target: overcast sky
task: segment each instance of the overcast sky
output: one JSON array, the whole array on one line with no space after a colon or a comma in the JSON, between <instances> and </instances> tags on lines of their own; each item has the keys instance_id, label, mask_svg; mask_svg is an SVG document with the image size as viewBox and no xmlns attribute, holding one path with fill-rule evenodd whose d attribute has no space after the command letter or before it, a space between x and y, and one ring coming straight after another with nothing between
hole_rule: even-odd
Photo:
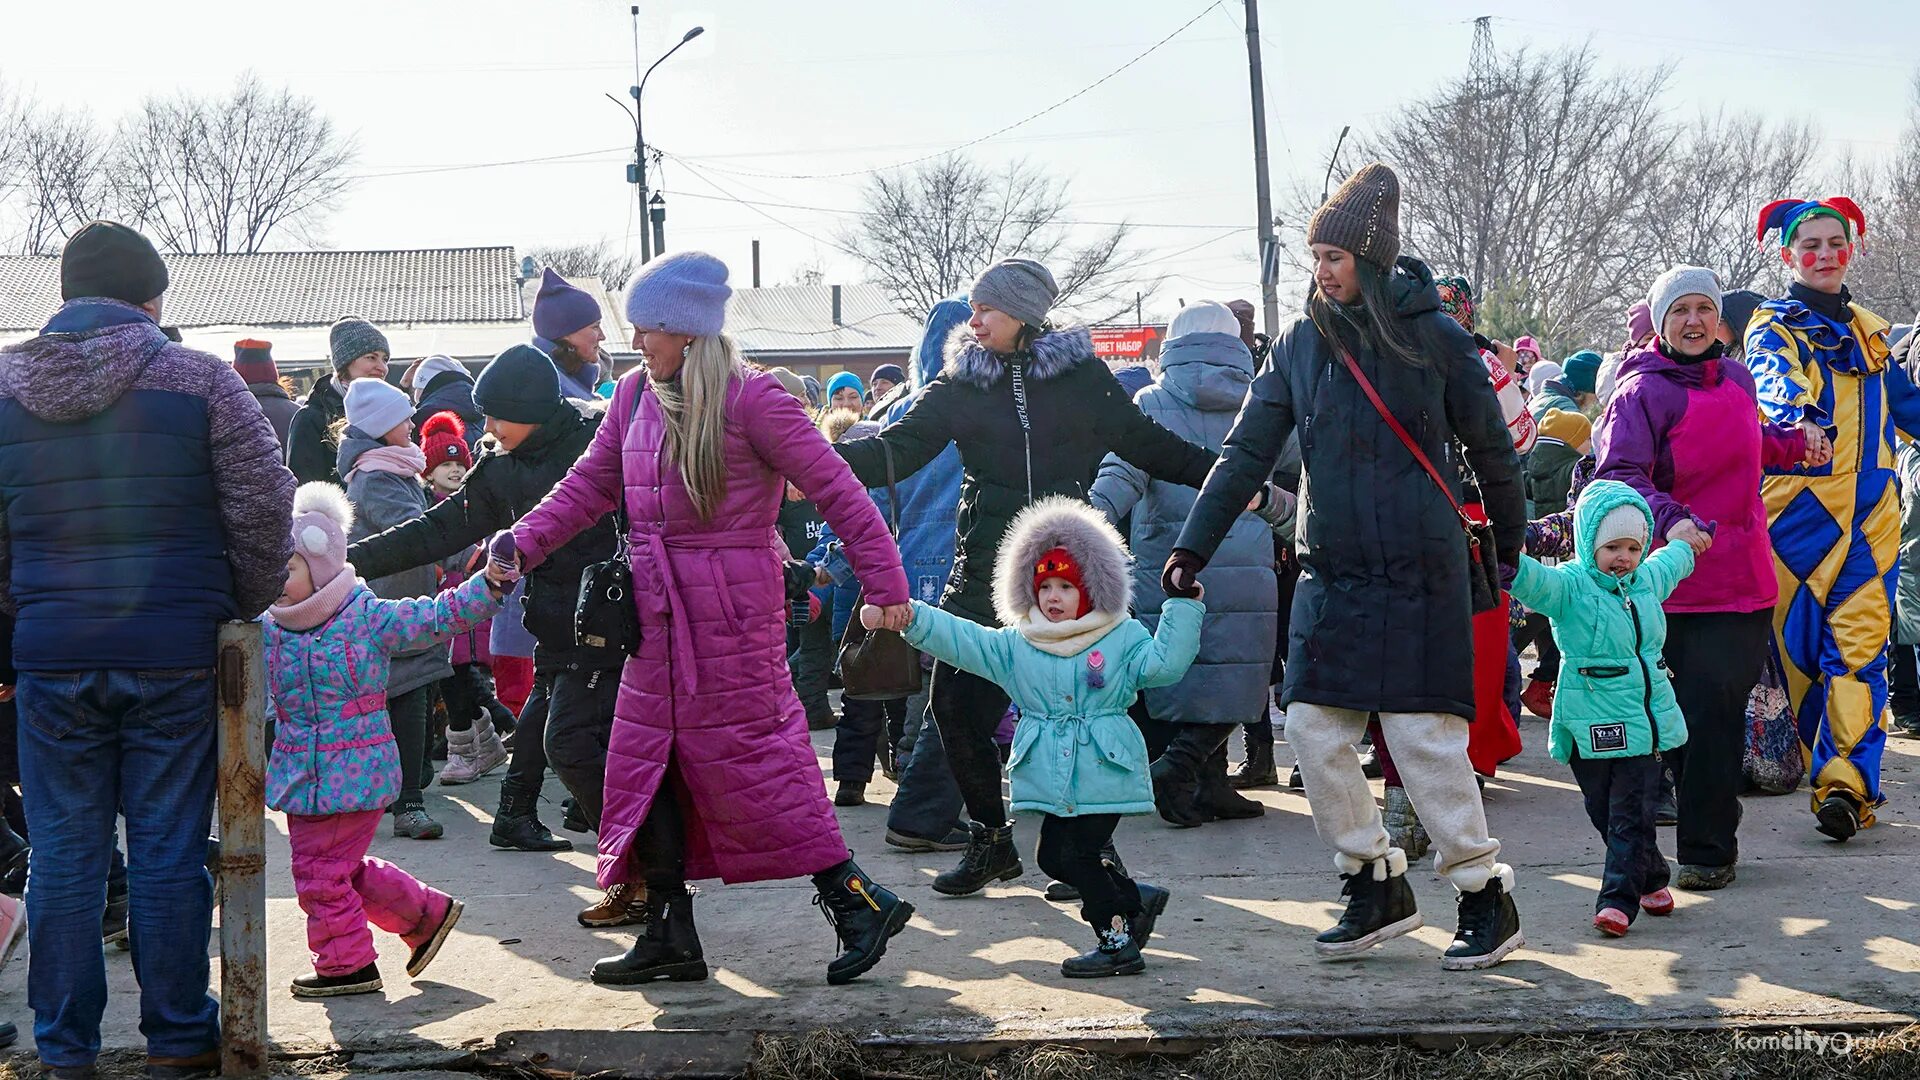
<instances>
[{"instance_id":1,"label":"overcast sky","mask_svg":"<svg viewBox=\"0 0 1920 1080\"><path fill-rule=\"evenodd\" d=\"M1137 221L1140 278L1169 275L1148 313L1168 314L1177 298L1257 296L1250 117L1242 0L1235 0L914 0L717 0L641 3L641 50L648 64L695 24L707 32L658 69L645 93L648 142L664 149L669 248L702 247L724 258L745 285L751 239L763 241L765 284L780 284L814 263L833 281L859 281L860 270L833 242L860 203L861 174L979 139L1075 94L1199 17L1148 56L1051 112L968 150L991 165L1022 156L1071 180L1075 219ZM223 90L246 68L313 97L360 148L360 181L321 234L329 248L374 248L575 242L603 237L639 243L624 162L631 157L631 122L604 94L624 98L634 76L630 5L609 0L349 0L292 6L247 0L101 1L81 5L9 2L0 41L0 78L42 99L114 118L151 92ZM1483 0L1473 3L1267 0L1262 10L1271 164L1279 187L1304 176L1317 188L1332 140L1344 123L1363 133L1402 101L1465 69L1475 15L1493 15L1496 45L1550 48L1588 41L1609 67L1676 64L1669 103L1679 112L1722 107L1818 118L1830 142L1809 152L1890 152L1903 127L1920 6L1908 0L1864 0L1827 24L1809 20L1805 0L1608 0Z\"/></svg>"}]
</instances>

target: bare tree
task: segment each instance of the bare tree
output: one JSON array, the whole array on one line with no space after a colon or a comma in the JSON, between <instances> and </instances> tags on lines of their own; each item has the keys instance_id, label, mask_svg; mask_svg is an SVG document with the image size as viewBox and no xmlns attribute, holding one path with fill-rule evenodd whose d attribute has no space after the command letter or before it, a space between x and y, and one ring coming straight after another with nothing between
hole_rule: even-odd
<instances>
[{"instance_id":1,"label":"bare tree","mask_svg":"<svg viewBox=\"0 0 1920 1080\"><path fill-rule=\"evenodd\" d=\"M864 263L874 281L883 286L902 311L919 317L941 300L963 290L992 262L1017 255L1047 264L1061 288L1058 307L1081 311L1110 307L1123 292L1130 298L1137 285L1128 275L1130 227L1124 223L1104 227L1095 235L1078 237L1066 216L1070 205L1067 184L1020 160L996 172L960 155L948 155L905 171L874 175L864 191L865 212L838 236L841 244Z\"/></svg>"},{"instance_id":2,"label":"bare tree","mask_svg":"<svg viewBox=\"0 0 1920 1080\"><path fill-rule=\"evenodd\" d=\"M1685 129L1675 149L1674 161L1648 199L1648 218L1651 225L1648 275L1677 263L1705 266L1719 272L1727 289L1772 288L1779 262L1776 255L1756 242L1754 232L1757 209L1776 198L1811 189L1816 184L1814 151L1821 141L1813 124L1805 119L1769 123L1758 115L1729 116L1719 113L1700 117Z\"/></svg>"},{"instance_id":3,"label":"bare tree","mask_svg":"<svg viewBox=\"0 0 1920 1080\"><path fill-rule=\"evenodd\" d=\"M66 239L86 223L107 213L108 192L102 165L107 150L105 138L87 113L27 106L20 115L15 138L13 180L19 195L14 201L19 229L16 248L25 254L55 255Z\"/></svg>"},{"instance_id":4,"label":"bare tree","mask_svg":"<svg viewBox=\"0 0 1920 1080\"><path fill-rule=\"evenodd\" d=\"M1884 159L1870 159L1851 153L1843 154L1825 182L1827 192L1850 196L1860 204L1868 219L1867 243L1858 258L1849 266L1848 288L1862 303L1893 323L1907 322L1920 310L1920 74L1914 76L1913 99L1898 150ZM1771 279L1784 289L1787 273L1770 250ZM1773 197L1800 194L1792 190Z\"/></svg>"},{"instance_id":5,"label":"bare tree","mask_svg":"<svg viewBox=\"0 0 1920 1080\"><path fill-rule=\"evenodd\" d=\"M553 246L535 246L524 253L566 277L594 277L599 279L610 294L619 292L628 282L639 265L637 257L629 251L614 245L610 240L604 238L595 242Z\"/></svg>"},{"instance_id":6,"label":"bare tree","mask_svg":"<svg viewBox=\"0 0 1920 1080\"><path fill-rule=\"evenodd\" d=\"M347 173L356 155L351 141L341 137L313 101L284 89L270 90L253 73L246 73L226 97L212 98L184 94L146 99L137 113L121 122L107 169L117 213L147 231L163 247L178 252L256 252L281 228L307 239L352 183Z\"/></svg>"}]
</instances>

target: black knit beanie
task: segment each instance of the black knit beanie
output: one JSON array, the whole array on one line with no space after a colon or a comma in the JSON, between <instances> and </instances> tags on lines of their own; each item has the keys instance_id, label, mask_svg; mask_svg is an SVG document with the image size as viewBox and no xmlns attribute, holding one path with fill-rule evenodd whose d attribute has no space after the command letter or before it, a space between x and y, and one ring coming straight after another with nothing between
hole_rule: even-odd
<instances>
[{"instance_id":1,"label":"black knit beanie","mask_svg":"<svg viewBox=\"0 0 1920 1080\"><path fill-rule=\"evenodd\" d=\"M1349 252L1384 272L1391 272L1400 250L1399 205L1400 186L1396 173L1383 163L1373 162L1364 166L1347 179L1310 220L1307 232L1307 243L1327 243Z\"/></svg>"},{"instance_id":2,"label":"black knit beanie","mask_svg":"<svg viewBox=\"0 0 1920 1080\"><path fill-rule=\"evenodd\" d=\"M498 354L482 371L475 384L472 392L475 403L485 416L513 423L541 424L547 421L562 400L558 373L551 359L537 348L524 344L513 346Z\"/></svg>"},{"instance_id":3,"label":"black knit beanie","mask_svg":"<svg viewBox=\"0 0 1920 1080\"><path fill-rule=\"evenodd\" d=\"M137 231L112 221L92 221L72 236L63 249L60 268L62 300L84 297L105 297L136 305L144 304L161 296L170 284L167 268L152 243Z\"/></svg>"}]
</instances>

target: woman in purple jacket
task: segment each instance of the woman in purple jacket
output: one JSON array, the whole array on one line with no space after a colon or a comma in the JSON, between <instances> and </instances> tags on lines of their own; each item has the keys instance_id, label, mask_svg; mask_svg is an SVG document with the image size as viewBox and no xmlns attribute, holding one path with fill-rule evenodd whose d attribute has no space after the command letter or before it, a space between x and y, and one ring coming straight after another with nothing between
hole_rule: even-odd
<instances>
[{"instance_id":1,"label":"woman in purple jacket","mask_svg":"<svg viewBox=\"0 0 1920 1080\"><path fill-rule=\"evenodd\" d=\"M623 379L592 444L563 480L514 527L515 543L529 568L620 504L625 508L641 634L638 652L624 668L609 745L597 873L602 886L643 880L648 888L643 932L626 955L597 962L591 978L602 985L704 979L707 971L693 921L687 880L714 877L740 883L810 874L845 951L827 967L829 983L845 983L872 967L912 915L912 906L874 883L853 863L834 815L786 664L785 550L775 522L789 480L815 503L840 539L869 598L898 626L909 618L907 581L887 526L865 490L775 377L747 370L733 341L721 334L729 288L725 264L701 252L680 252L655 261L632 282L626 309L648 367Z\"/></svg>"},{"instance_id":2,"label":"woman in purple jacket","mask_svg":"<svg viewBox=\"0 0 1920 1080\"><path fill-rule=\"evenodd\" d=\"M1655 516L1657 536L1691 544L1698 555L1697 567L1664 604L1669 634L1664 655L1690 732L1688 744L1666 753L1677 774L1679 888L1697 890L1721 889L1734 880L1743 772L1746 698L1761 674L1777 590L1760 483L1762 466L1809 461L1814 451L1803 432L1760 425L1753 377L1742 363L1722 363L1717 335L1722 288L1712 270L1678 265L1656 278L1647 295L1657 333L1647 344L1627 353L1619 367L1614 392L1596 434L1597 478L1624 481L1644 495Z\"/></svg>"}]
</instances>

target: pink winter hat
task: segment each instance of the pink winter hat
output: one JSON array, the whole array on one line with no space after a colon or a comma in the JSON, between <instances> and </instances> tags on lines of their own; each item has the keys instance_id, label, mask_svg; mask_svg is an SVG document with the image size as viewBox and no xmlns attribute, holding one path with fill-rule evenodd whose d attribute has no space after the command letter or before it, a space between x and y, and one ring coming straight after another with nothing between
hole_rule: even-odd
<instances>
[{"instance_id":1,"label":"pink winter hat","mask_svg":"<svg viewBox=\"0 0 1920 1080\"><path fill-rule=\"evenodd\" d=\"M1537 358L1543 354L1535 338L1529 335L1521 337L1513 343L1513 347L1516 352L1532 352Z\"/></svg>"},{"instance_id":2,"label":"pink winter hat","mask_svg":"<svg viewBox=\"0 0 1920 1080\"><path fill-rule=\"evenodd\" d=\"M1650 306L1646 301L1637 302L1629 309L1628 322L1628 331L1629 339L1638 342L1652 334L1654 330Z\"/></svg>"},{"instance_id":3,"label":"pink winter hat","mask_svg":"<svg viewBox=\"0 0 1920 1080\"><path fill-rule=\"evenodd\" d=\"M348 535L354 519L354 510L345 492L336 484L320 481L303 484L297 489L294 500L291 531L296 553L308 564L313 587L317 591L347 570Z\"/></svg>"}]
</instances>

